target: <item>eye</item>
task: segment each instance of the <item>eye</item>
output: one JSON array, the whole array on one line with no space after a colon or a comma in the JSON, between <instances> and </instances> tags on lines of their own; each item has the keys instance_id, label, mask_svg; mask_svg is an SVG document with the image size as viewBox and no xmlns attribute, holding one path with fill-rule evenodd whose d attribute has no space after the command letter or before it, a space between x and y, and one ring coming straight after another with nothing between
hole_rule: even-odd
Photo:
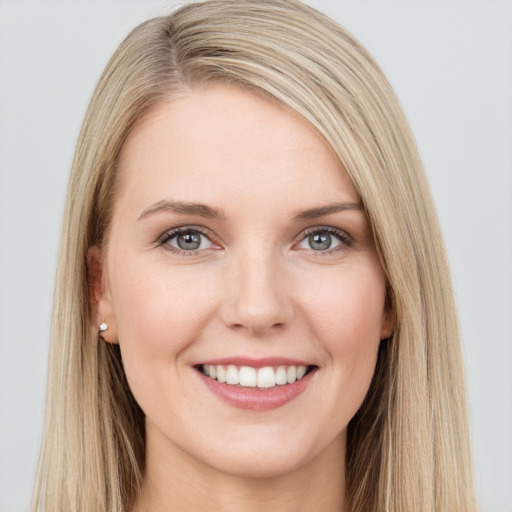
<instances>
[{"instance_id":1,"label":"eye","mask_svg":"<svg viewBox=\"0 0 512 512\"><path fill-rule=\"evenodd\" d=\"M343 231L335 228L327 227L320 228L313 228L307 232L302 240L298 243L296 247L302 249L311 250L317 252L330 252L341 249L344 247L349 247L353 242L351 237Z\"/></svg>"},{"instance_id":2,"label":"eye","mask_svg":"<svg viewBox=\"0 0 512 512\"><path fill-rule=\"evenodd\" d=\"M197 228L185 227L181 228L177 228L166 233L159 241L160 244L175 252L194 254L198 251L215 248L218 248L203 231Z\"/></svg>"}]
</instances>

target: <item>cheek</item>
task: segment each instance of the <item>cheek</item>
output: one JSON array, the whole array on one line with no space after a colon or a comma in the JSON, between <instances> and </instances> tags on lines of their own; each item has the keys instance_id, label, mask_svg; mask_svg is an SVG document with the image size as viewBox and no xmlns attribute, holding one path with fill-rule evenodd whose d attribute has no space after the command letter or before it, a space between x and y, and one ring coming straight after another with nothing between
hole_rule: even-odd
<instances>
[{"instance_id":1,"label":"cheek","mask_svg":"<svg viewBox=\"0 0 512 512\"><path fill-rule=\"evenodd\" d=\"M382 327L385 317L384 313L385 295L385 279L379 265L364 265L364 271L360 271L356 268L348 268L336 275L331 279L317 279L315 287L310 286L309 299L305 311L314 335L326 353L326 359L336 382L335 387L340 392L332 399L342 401L346 406L345 410L350 411L355 414L367 392L374 373Z\"/></svg>"},{"instance_id":2,"label":"cheek","mask_svg":"<svg viewBox=\"0 0 512 512\"><path fill-rule=\"evenodd\" d=\"M148 262L142 257L123 261L111 275L113 305L118 328L121 347L125 352L129 350L136 354L140 361L151 358L158 357L161 361L173 359L195 339L209 319L218 300L217 293L218 288L212 280L201 277L201 270L184 267L173 268L163 263Z\"/></svg>"},{"instance_id":3,"label":"cheek","mask_svg":"<svg viewBox=\"0 0 512 512\"><path fill-rule=\"evenodd\" d=\"M379 265L375 264L344 268L337 272L332 272L326 276L313 276L309 282L305 282L303 288L297 293L307 298L304 307L311 322L332 344L333 351L346 344L363 344L364 340L380 339L380 333L385 317L384 311L385 299L385 280Z\"/></svg>"},{"instance_id":4,"label":"cheek","mask_svg":"<svg viewBox=\"0 0 512 512\"><path fill-rule=\"evenodd\" d=\"M120 263L110 274L111 292L124 368L133 395L148 416L156 416L163 403L174 403L177 396L184 400L191 391L184 384L184 367L183 360L189 346L196 342L215 309L218 288L212 280L205 280L197 268L193 271L184 267L172 268L168 265L148 261L142 257L115 259ZM202 282L201 289L196 288Z\"/></svg>"}]
</instances>

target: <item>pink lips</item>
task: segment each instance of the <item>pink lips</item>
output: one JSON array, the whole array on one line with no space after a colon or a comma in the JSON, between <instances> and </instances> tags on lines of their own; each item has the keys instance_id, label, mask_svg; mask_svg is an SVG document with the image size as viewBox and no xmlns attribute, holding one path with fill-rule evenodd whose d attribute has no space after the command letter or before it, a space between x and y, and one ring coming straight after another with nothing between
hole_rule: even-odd
<instances>
[{"instance_id":1,"label":"pink lips","mask_svg":"<svg viewBox=\"0 0 512 512\"><path fill-rule=\"evenodd\" d=\"M256 411L265 411L275 409L284 405L292 400L305 391L311 381L314 371L309 372L301 379L291 384L279 385L266 389L244 387L225 384L206 376L198 370L198 374L208 389L224 401L237 408ZM203 362L195 367L199 367L203 364L212 365L224 365L249 366L255 368L261 368L269 366L275 367L280 365L309 366L307 362L283 358L267 358L261 359L245 357L232 358L214 359Z\"/></svg>"},{"instance_id":2,"label":"pink lips","mask_svg":"<svg viewBox=\"0 0 512 512\"><path fill-rule=\"evenodd\" d=\"M256 358L243 356L245 357L235 357L214 359L200 362L200 364L221 365L250 366L256 368L260 368L268 366L291 365L299 366L303 365L308 367L311 363L288 358L276 357Z\"/></svg>"}]
</instances>

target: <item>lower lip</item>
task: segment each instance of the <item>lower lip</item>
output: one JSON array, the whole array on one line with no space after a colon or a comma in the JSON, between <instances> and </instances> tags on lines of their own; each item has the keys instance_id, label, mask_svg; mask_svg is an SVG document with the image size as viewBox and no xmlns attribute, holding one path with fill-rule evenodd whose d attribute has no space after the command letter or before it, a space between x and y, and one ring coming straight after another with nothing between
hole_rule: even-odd
<instances>
[{"instance_id":1,"label":"lower lip","mask_svg":"<svg viewBox=\"0 0 512 512\"><path fill-rule=\"evenodd\" d=\"M310 371L301 379L291 384L279 385L266 389L244 387L240 387L221 383L216 380L206 376L198 371L198 374L210 390L226 402L232 406L241 409L257 411L265 411L279 408L292 400L301 394L308 386L315 371Z\"/></svg>"}]
</instances>

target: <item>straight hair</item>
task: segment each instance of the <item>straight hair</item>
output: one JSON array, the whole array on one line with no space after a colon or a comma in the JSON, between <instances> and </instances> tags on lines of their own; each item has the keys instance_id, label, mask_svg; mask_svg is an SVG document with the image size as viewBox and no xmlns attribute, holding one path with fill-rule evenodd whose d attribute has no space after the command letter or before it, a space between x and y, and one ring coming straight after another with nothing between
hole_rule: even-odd
<instances>
[{"instance_id":1,"label":"straight hair","mask_svg":"<svg viewBox=\"0 0 512 512\"><path fill-rule=\"evenodd\" d=\"M365 401L348 426L346 468L350 512L471 512L475 511L467 416L465 381L456 312L445 251L434 207L413 136L394 92L373 58L353 36L325 15L295 0L211 0L186 5L169 15L154 18L136 27L116 50L100 79L86 114L77 145L69 183L62 230L53 311L45 428L32 510L39 512L129 512L140 488L145 458L144 415L128 388L118 347L101 341L91 313L87 265L89 247L106 245L116 190L118 157L128 134L153 106L196 87L217 83L231 84L273 100L299 115L329 144L357 189L369 221L388 286L387 306L395 317L393 337L381 343L375 374Z\"/></svg>"}]
</instances>

